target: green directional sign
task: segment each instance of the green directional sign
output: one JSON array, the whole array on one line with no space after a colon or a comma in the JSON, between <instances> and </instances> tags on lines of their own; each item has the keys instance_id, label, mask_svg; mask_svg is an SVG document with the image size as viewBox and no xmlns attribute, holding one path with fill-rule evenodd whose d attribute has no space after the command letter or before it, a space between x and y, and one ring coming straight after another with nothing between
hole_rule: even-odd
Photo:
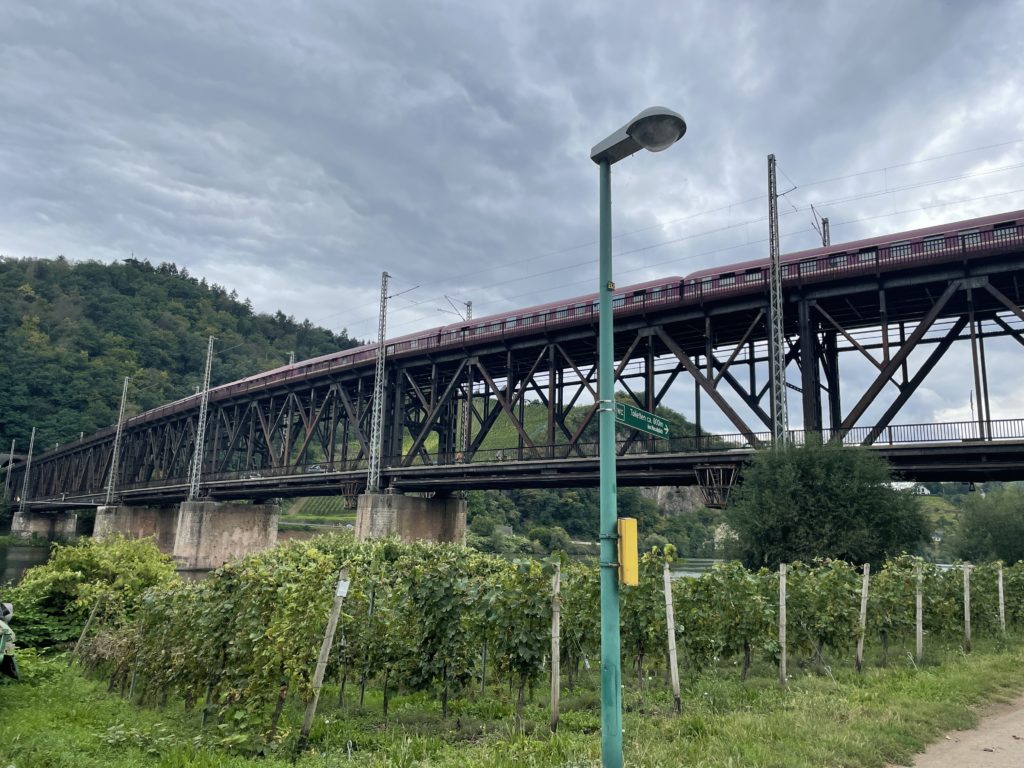
<instances>
[{"instance_id":1,"label":"green directional sign","mask_svg":"<svg viewBox=\"0 0 1024 768\"><path fill-rule=\"evenodd\" d=\"M669 434L669 422L665 419L637 407L615 401L615 417L616 421L628 427L636 429L657 437L667 438Z\"/></svg>"}]
</instances>

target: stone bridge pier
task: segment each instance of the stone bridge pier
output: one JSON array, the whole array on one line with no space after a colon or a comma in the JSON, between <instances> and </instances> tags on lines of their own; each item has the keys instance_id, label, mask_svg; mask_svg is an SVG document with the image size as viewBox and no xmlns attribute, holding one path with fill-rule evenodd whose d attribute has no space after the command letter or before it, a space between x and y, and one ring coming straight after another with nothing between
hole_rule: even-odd
<instances>
[{"instance_id":1,"label":"stone bridge pier","mask_svg":"<svg viewBox=\"0 0 1024 768\"><path fill-rule=\"evenodd\" d=\"M71 541L77 537L77 513L72 511L42 513L27 509L23 512L15 512L11 527L11 536L27 539L38 535L51 541Z\"/></svg>"},{"instance_id":2,"label":"stone bridge pier","mask_svg":"<svg viewBox=\"0 0 1024 768\"><path fill-rule=\"evenodd\" d=\"M177 506L155 507L121 505L98 507L94 536L99 537L118 534L131 538L153 537L160 551L173 555L179 571L207 571L248 554L276 545L279 510L278 505L266 505L204 501L186 501Z\"/></svg>"},{"instance_id":3,"label":"stone bridge pier","mask_svg":"<svg viewBox=\"0 0 1024 768\"><path fill-rule=\"evenodd\" d=\"M366 494L358 496L355 532L358 541L396 536L405 542L419 541L464 543L466 534L467 502L462 499L447 497L426 498L396 494Z\"/></svg>"},{"instance_id":4,"label":"stone bridge pier","mask_svg":"<svg viewBox=\"0 0 1024 768\"><path fill-rule=\"evenodd\" d=\"M100 539L114 534L136 539L153 537L161 552L168 554L173 552L177 524L178 508L173 506L146 506L113 505L97 507L93 536Z\"/></svg>"}]
</instances>

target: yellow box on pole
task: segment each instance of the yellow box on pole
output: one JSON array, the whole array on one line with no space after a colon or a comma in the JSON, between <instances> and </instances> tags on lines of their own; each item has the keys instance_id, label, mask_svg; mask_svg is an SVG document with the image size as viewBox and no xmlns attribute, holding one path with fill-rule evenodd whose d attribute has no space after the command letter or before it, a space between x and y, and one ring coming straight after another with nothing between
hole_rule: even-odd
<instances>
[{"instance_id":1,"label":"yellow box on pole","mask_svg":"<svg viewBox=\"0 0 1024 768\"><path fill-rule=\"evenodd\" d=\"M636 518L617 518L618 532L619 578L621 584L629 586L638 586L639 580L638 547L637 522Z\"/></svg>"}]
</instances>

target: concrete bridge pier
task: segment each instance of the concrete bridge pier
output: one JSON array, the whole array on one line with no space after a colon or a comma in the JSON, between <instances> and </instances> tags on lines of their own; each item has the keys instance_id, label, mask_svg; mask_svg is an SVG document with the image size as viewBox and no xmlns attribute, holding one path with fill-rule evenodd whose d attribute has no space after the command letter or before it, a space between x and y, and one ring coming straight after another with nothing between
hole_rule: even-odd
<instances>
[{"instance_id":1,"label":"concrete bridge pier","mask_svg":"<svg viewBox=\"0 0 1024 768\"><path fill-rule=\"evenodd\" d=\"M51 541L71 541L77 537L77 512L58 512L44 513L36 512L27 509L23 512L16 512L12 520L11 535L18 538L30 539L33 535L46 538Z\"/></svg>"},{"instance_id":2,"label":"concrete bridge pier","mask_svg":"<svg viewBox=\"0 0 1024 768\"><path fill-rule=\"evenodd\" d=\"M206 501L185 501L180 504L173 547L173 555L180 570L204 571L216 568L233 559L274 546L277 541L277 529L280 509L277 505L265 504L226 503Z\"/></svg>"},{"instance_id":3,"label":"concrete bridge pier","mask_svg":"<svg viewBox=\"0 0 1024 768\"><path fill-rule=\"evenodd\" d=\"M428 498L390 494L366 494L358 496L355 532L358 541L398 535L405 543L419 540L440 543L449 542L464 543L466 534L466 500L454 498Z\"/></svg>"},{"instance_id":4,"label":"concrete bridge pier","mask_svg":"<svg viewBox=\"0 0 1024 768\"><path fill-rule=\"evenodd\" d=\"M127 538L138 538L153 537L160 551L169 554L173 552L178 518L178 509L174 507L114 505L97 507L93 538L103 538L116 533Z\"/></svg>"}]
</instances>

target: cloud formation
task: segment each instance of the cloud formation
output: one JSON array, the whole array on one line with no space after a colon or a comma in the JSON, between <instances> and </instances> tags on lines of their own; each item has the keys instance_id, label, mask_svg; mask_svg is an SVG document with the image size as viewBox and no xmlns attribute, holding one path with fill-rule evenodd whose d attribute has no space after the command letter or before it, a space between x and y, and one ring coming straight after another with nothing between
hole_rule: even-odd
<instances>
[{"instance_id":1,"label":"cloud formation","mask_svg":"<svg viewBox=\"0 0 1024 768\"><path fill-rule=\"evenodd\" d=\"M781 204L783 251L814 245L810 203L830 218L835 242L1024 206L1024 51L1009 30L1024 27L1020 2L778 3L653 2L641 13L609 2L421 3L136 2L104 0L42 6L7 2L0 11L0 252L13 256L169 260L250 297L259 311L281 310L365 338L374 335L380 271L392 273L396 290L421 285L395 302L391 326L399 334L444 322L445 295L474 302L478 316L591 291L596 279L596 174L588 149L646 105L663 104L685 113L690 132L679 146L659 157L636 156L613 169L617 278L627 283L765 254L765 155L776 153L788 192ZM914 406L909 416L924 420L962 406L961 398Z\"/></svg>"}]
</instances>

